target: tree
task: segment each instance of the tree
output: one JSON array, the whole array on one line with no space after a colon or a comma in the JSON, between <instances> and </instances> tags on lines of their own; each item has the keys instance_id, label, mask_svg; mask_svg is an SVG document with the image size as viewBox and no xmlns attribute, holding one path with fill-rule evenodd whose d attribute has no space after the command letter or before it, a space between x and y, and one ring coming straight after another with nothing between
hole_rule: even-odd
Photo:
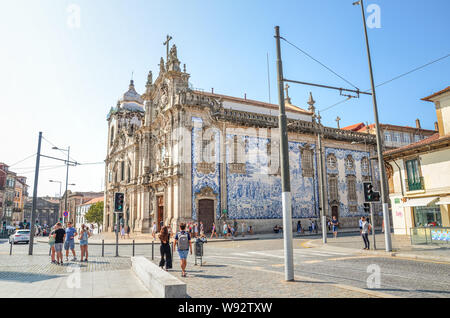
<instances>
[{"instance_id":1,"label":"tree","mask_svg":"<svg viewBox=\"0 0 450 318\"><path fill-rule=\"evenodd\" d=\"M104 223L103 222L104 203L105 202L101 201L95 203L91 205L88 211L85 215L85 220L90 223L94 223L97 224L97 228L100 229L100 224Z\"/></svg>"}]
</instances>

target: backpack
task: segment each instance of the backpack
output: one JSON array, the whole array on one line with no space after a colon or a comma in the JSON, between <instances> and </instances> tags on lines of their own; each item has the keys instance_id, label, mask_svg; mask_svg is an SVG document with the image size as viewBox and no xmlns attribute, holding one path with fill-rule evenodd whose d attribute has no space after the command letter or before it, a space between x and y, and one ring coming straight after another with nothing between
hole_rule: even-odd
<instances>
[{"instance_id":1,"label":"backpack","mask_svg":"<svg viewBox=\"0 0 450 318\"><path fill-rule=\"evenodd\" d=\"M189 243L188 234L185 232L179 232L178 235L178 249L183 251L185 250L189 250Z\"/></svg>"}]
</instances>

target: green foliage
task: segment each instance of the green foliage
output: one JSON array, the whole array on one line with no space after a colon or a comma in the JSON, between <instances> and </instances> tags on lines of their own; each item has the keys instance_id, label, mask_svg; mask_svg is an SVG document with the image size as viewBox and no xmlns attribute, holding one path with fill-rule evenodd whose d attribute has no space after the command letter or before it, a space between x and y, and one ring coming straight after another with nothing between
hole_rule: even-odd
<instances>
[{"instance_id":1,"label":"green foliage","mask_svg":"<svg viewBox=\"0 0 450 318\"><path fill-rule=\"evenodd\" d=\"M89 223L95 223L99 225L103 223L104 202L101 202L103 201L92 204L88 211L85 215L85 220Z\"/></svg>"}]
</instances>

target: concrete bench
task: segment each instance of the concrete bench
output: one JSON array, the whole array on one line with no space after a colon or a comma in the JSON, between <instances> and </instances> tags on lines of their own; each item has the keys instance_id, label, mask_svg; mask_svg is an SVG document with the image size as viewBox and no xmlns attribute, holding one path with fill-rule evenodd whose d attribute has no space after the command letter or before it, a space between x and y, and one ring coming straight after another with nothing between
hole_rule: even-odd
<instances>
[{"instance_id":1,"label":"concrete bench","mask_svg":"<svg viewBox=\"0 0 450 318\"><path fill-rule=\"evenodd\" d=\"M169 273L161 269L155 264L142 256L131 257L132 265L132 269L136 275L142 282L147 289L156 297L161 298L187 298L187 285L183 282Z\"/></svg>"}]
</instances>

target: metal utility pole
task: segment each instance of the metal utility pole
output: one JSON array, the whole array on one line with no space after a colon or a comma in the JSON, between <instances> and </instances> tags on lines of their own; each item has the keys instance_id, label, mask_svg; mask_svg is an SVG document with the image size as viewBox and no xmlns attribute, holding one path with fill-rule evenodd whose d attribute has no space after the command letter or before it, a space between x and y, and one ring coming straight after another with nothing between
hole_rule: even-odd
<instances>
[{"instance_id":1,"label":"metal utility pole","mask_svg":"<svg viewBox=\"0 0 450 318\"><path fill-rule=\"evenodd\" d=\"M374 203L370 202L370 211L372 227L372 231L373 245L373 249L376 250L376 241L375 224L374 212L373 205L373 204Z\"/></svg>"},{"instance_id":2,"label":"metal utility pole","mask_svg":"<svg viewBox=\"0 0 450 318\"><path fill-rule=\"evenodd\" d=\"M39 174L40 158L41 144L42 136L42 132L39 132L38 147L36 158L35 176L34 181L33 196L32 207L30 229L29 254L30 255L34 254L33 253L33 249L35 230L35 222L36 216L35 218L37 200L37 196L38 178Z\"/></svg>"},{"instance_id":3,"label":"metal utility pole","mask_svg":"<svg viewBox=\"0 0 450 318\"><path fill-rule=\"evenodd\" d=\"M287 125L287 121L285 112L284 89L283 73L281 56L280 35L279 25L275 29L276 46L277 54L277 70L278 86L279 108L280 149L281 174L282 188L282 201L283 223L284 247L285 269L285 281L294 281L293 247L292 218L291 193L289 163Z\"/></svg>"},{"instance_id":4,"label":"metal utility pole","mask_svg":"<svg viewBox=\"0 0 450 318\"><path fill-rule=\"evenodd\" d=\"M116 218L116 250L116 255L114 256L118 257L119 255L119 228L120 224L119 219L120 214L117 212L115 212Z\"/></svg>"},{"instance_id":5,"label":"metal utility pole","mask_svg":"<svg viewBox=\"0 0 450 318\"><path fill-rule=\"evenodd\" d=\"M65 195L65 205L64 212L68 211L67 210L67 199L68 193L67 195L68 185L68 179L69 163L70 147L69 145L67 152L67 159L66 166L67 164L66 171L66 178ZM64 214L63 215L63 225L66 222ZM69 215L68 216L69 218ZM70 218L69 219L70 221Z\"/></svg>"},{"instance_id":6,"label":"metal utility pole","mask_svg":"<svg viewBox=\"0 0 450 318\"><path fill-rule=\"evenodd\" d=\"M376 136L377 146L378 160L380 175L381 193L383 209L383 216L385 228L385 250L388 252L392 251L392 247L390 231L390 223L387 196L388 192L386 188L386 184L385 182L386 178L383 155L382 150L382 143L379 123L378 114L376 94L374 81L369 43L366 23L364 3L363 0L358 1L360 2L355 2L354 5L360 4L361 8L364 30L365 38L368 60L370 75L372 92L374 113L376 129Z\"/></svg>"},{"instance_id":7,"label":"metal utility pole","mask_svg":"<svg viewBox=\"0 0 450 318\"><path fill-rule=\"evenodd\" d=\"M317 158L319 178L319 190L320 206L321 204L320 211L322 223L322 233L323 243L326 244L327 242L327 235L326 212L326 208L325 185L324 172L323 153L321 135L321 129L322 129L320 112L319 111L318 116L314 116L318 119L317 125L318 145Z\"/></svg>"}]
</instances>

